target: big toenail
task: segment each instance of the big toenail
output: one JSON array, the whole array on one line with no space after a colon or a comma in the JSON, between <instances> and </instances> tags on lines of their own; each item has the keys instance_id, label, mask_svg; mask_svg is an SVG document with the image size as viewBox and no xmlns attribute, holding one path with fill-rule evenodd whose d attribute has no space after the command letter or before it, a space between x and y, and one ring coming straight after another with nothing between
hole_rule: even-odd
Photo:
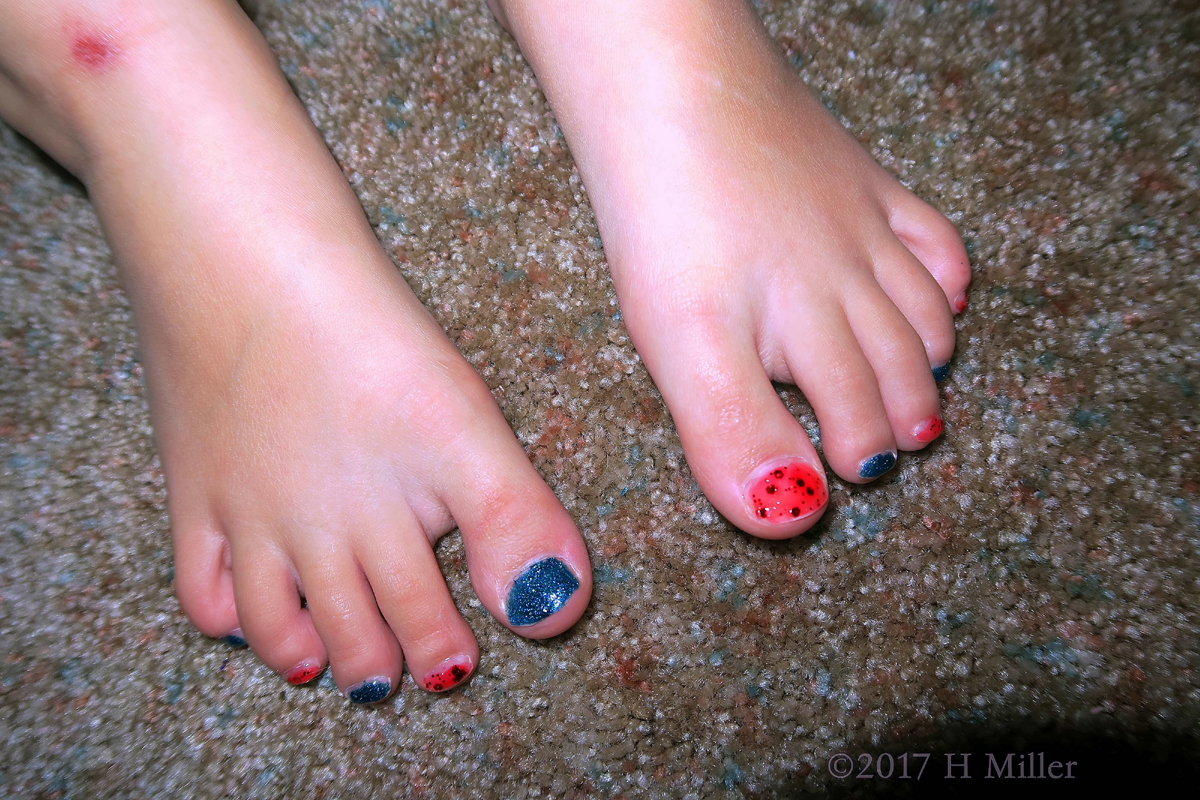
<instances>
[{"instance_id":1,"label":"big toenail","mask_svg":"<svg viewBox=\"0 0 1200 800\"><path fill-rule=\"evenodd\" d=\"M948 376L950 372L950 362L932 368L932 373L936 383L943 382Z\"/></svg>"},{"instance_id":2,"label":"big toenail","mask_svg":"<svg viewBox=\"0 0 1200 800\"><path fill-rule=\"evenodd\" d=\"M471 673L473 669L472 661L465 656L456 656L445 661L429 673L424 680L424 689L433 692L439 692L451 689L463 682Z\"/></svg>"},{"instance_id":3,"label":"big toenail","mask_svg":"<svg viewBox=\"0 0 1200 800\"><path fill-rule=\"evenodd\" d=\"M968 307L968 297L965 290L960 292L953 302L953 309L955 314L961 314Z\"/></svg>"},{"instance_id":4,"label":"big toenail","mask_svg":"<svg viewBox=\"0 0 1200 800\"><path fill-rule=\"evenodd\" d=\"M285 676L286 680L293 685L302 685L311 681L319 675L323 669L321 665L315 661L311 660L307 660L292 668Z\"/></svg>"},{"instance_id":5,"label":"big toenail","mask_svg":"<svg viewBox=\"0 0 1200 800\"><path fill-rule=\"evenodd\" d=\"M940 436L944 430L944 423L941 417L937 416L933 416L923 421L917 425L913 432L913 436L920 442L927 443L932 441Z\"/></svg>"},{"instance_id":6,"label":"big toenail","mask_svg":"<svg viewBox=\"0 0 1200 800\"><path fill-rule=\"evenodd\" d=\"M897 458L895 452L884 452L871 457L862 462L859 468L859 476L867 479L879 477L893 468L896 464Z\"/></svg>"},{"instance_id":7,"label":"big toenail","mask_svg":"<svg viewBox=\"0 0 1200 800\"><path fill-rule=\"evenodd\" d=\"M561 559L550 557L532 564L516 578L507 598L506 609L510 623L515 626L528 626L539 622L560 610L579 587L579 580Z\"/></svg>"},{"instance_id":8,"label":"big toenail","mask_svg":"<svg viewBox=\"0 0 1200 800\"><path fill-rule=\"evenodd\" d=\"M821 510L829 496L822 473L803 461L795 461L782 466L773 467L751 485L747 492L754 515L758 518L768 522L785 523L808 516Z\"/></svg>"},{"instance_id":9,"label":"big toenail","mask_svg":"<svg viewBox=\"0 0 1200 800\"><path fill-rule=\"evenodd\" d=\"M391 690L391 679L384 677L376 677L362 682L348 690L347 695L352 702L358 704L368 704L381 701L389 695Z\"/></svg>"},{"instance_id":10,"label":"big toenail","mask_svg":"<svg viewBox=\"0 0 1200 800\"><path fill-rule=\"evenodd\" d=\"M229 647L236 649L242 649L247 647L247 641L244 637L242 630L240 628L236 628L228 634L222 639Z\"/></svg>"}]
</instances>

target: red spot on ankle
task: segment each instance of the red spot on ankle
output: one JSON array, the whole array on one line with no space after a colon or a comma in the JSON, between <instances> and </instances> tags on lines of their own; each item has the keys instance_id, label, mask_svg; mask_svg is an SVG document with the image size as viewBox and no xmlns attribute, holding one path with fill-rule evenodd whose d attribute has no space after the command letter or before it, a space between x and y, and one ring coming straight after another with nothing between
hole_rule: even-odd
<instances>
[{"instance_id":1,"label":"red spot on ankle","mask_svg":"<svg viewBox=\"0 0 1200 800\"><path fill-rule=\"evenodd\" d=\"M298 665L288 672L285 678L291 685L300 685L308 683L318 676L324 670L320 665L310 662L306 662Z\"/></svg>"},{"instance_id":2,"label":"red spot on ankle","mask_svg":"<svg viewBox=\"0 0 1200 800\"><path fill-rule=\"evenodd\" d=\"M808 516L820 510L825 504L828 494L823 475L811 466L803 462L795 462L784 467L773 469L752 486L749 493L751 504L757 517L770 522L787 522Z\"/></svg>"},{"instance_id":3,"label":"red spot on ankle","mask_svg":"<svg viewBox=\"0 0 1200 800\"><path fill-rule=\"evenodd\" d=\"M463 682L471 673L473 667L469 659L463 658L449 662L449 666L443 665L426 676L424 680L424 686L427 691L440 692L453 688Z\"/></svg>"},{"instance_id":4,"label":"red spot on ankle","mask_svg":"<svg viewBox=\"0 0 1200 800\"><path fill-rule=\"evenodd\" d=\"M120 54L119 50L110 37L106 35L91 33L84 33L74 36L72 41L71 50L75 63L84 69L94 72L104 71Z\"/></svg>"},{"instance_id":5,"label":"red spot on ankle","mask_svg":"<svg viewBox=\"0 0 1200 800\"><path fill-rule=\"evenodd\" d=\"M939 437L944 432L944 423L941 417L934 416L922 422L914 429L913 434L917 441L924 443L928 443Z\"/></svg>"}]
</instances>

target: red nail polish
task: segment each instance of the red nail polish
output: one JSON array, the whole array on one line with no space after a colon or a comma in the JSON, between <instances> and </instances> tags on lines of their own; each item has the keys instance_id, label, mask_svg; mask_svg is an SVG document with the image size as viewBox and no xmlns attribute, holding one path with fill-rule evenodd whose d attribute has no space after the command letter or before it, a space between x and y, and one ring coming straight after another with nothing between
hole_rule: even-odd
<instances>
[{"instance_id":1,"label":"red nail polish","mask_svg":"<svg viewBox=\"0 0 1200 800\"><path fill-rule=\"evenodd\" d=\"M913 431L913 435L919 442L926 443L933 441L943 433L944 429L944 423L941 417L935 416L921 422Z\"/></svg>"},{"instance_id":2,"label":"red nail polish","mask_svg":"<svg viewBox=\"0 0 1200 800\"><path fill-rule=\"evenodd\" d=\"M957 315L962 313L968 307L968 297L966 292L964 291L957 296L953 304L954 313Z\"/></svg>"},{"instance_id":3,"label":"red nail polish","mask_svg":"<svg viewBox=\"0 0 1200 800\"><path fill-rule=\"evenodd\" d=\"M783 523L808 516L820 510L828 499L828 491L822 474L807 463L800 461L795 461L770 470L753 484L749 491L750 502L756 517L764 521Z\"/></svg>"},{"instance_id":4,"label":"red nail polish","mask_svg":"<svg viewBox=\"0 0 1200 800\"><path fill-rule=\"evenodd\" d=\"M460 655L447 660L424 677L424 688L429 691L434 692L446 691L460 684L471 674L473 667L471 660Z\"/></svg>"},{"instance_id":5,"label":"red nail polish","mask_svg":"<svg viewBox=\"0 0 1200 800\"><path fill-rule=\"evenodd\" d=\"M285 679L292 685L302 685L311 681L319 675L323 671L323 667L319 664L311 660L307 660L294 667L285 675Z\"/></svg>"}]
</instances>

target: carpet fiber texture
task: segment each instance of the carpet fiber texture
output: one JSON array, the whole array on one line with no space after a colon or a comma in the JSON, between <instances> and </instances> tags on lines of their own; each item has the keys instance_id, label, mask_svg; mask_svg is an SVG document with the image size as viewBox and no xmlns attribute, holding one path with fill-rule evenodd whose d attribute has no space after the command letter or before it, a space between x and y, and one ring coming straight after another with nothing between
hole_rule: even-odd
<instances>
[{"instance_id":1,"label":"carpet fiber texture","mask_svg":"<svg viewBox=\"0 0 1200 800\"><path fill-rule=\"evenodd\" d=\"M958 353L943 392L947 434L870 488L832 482L829 512L808 536L772 544L738 533L715 512L692 480L670 417L625 333L586 192L531 70L479 0L260 0L255 18L405 278L487 382L533 462L581 526L595 562L593 606L568 634L540 644L511 635L483 611L469 586L459 537L445 537L437 551L455 598L480 639L482 664L469 684L444 696L424 693L407 676L396 697L374 708L351 707L327 679L294 689L256 660L192 630L175 601L164 484L152 443L131 316L95 214L82 189L10 129L0 127L0 794L13 797L788 797L804 791L867 792L918 787L914 756L909 779L839 779L838 752L868 755L931 752L923 785L945 777L947 753L970 752L971 787L983 789L988 753L1045 752L1045 762L1075 758L1079 777L1113 779L1114 764L1153 763L1146 775L1192 770L1200 700L1197 612L1200 601L1200 465L1196 462L1200 369L1200 12L1194 0L760 2L767 28L810 87L889 170L959 225L975 264L970 308L958 321ZM779 391L816 438L815 417L794 388Z\"/></svg>"}]
</instances>

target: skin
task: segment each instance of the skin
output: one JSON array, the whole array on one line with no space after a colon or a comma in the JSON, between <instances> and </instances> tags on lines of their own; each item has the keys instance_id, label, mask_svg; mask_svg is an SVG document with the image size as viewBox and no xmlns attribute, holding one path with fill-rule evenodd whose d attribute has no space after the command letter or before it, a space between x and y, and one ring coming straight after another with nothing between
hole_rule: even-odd
<instances>
[{"instance_id":1,"label":"skin","mask_svg":"<svg viewBox=\"0 0 1200 800\"><path fill-rule=\"evenodd\" d=\"M483 605L503 624L508 587L530 563L553 556L567 563L581 585L557 613L514 632L536 638L557 635L579 619L591 595L590 566L579 532L522 452L486 387L419 304L375 240L361 209L257 32L232 0L0 0L0 114L85 182L107 233L137 319L155 434L166 473L180 606L210 637L239 633L270 668L299 680L327 662L343 692L377 678L397 688L403 661L420 681L453 663L479 664L478 644L445 588L431 545L456 525L462 532L473 586ZM805 465L823 482L821 458L772 388L772 380L798 384L818 414L826 460L838 475L854 483L867 458L924 447L940 405L930 369L949 361L955 340L951 314L964 305L970 269L959 236L948 222L878 167L798 82L742 0L510 0L492 8L524 50L569 140L596 212L628 329L668 404L696 479L719 511L745 532L769 538L794 537L821 517L828 486L801 516L756 514L751 495L776 465Z\"/></svg>"}]
</instances>

